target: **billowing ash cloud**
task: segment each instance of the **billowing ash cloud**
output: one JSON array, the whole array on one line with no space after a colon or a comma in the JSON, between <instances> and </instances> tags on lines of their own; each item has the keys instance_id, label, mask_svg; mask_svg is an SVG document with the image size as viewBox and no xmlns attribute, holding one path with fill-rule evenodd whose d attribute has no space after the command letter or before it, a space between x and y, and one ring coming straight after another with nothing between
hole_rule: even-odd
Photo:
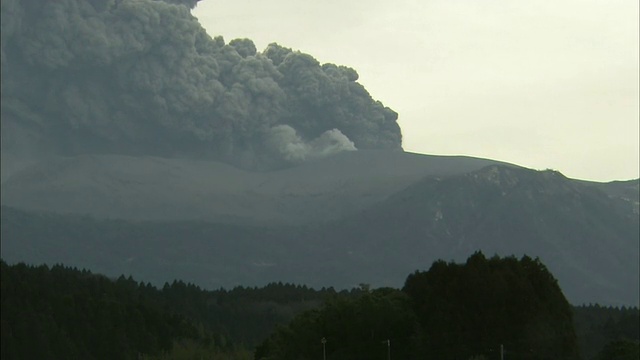
<instances>
[{"instance_id":1,"label":"billowing ash cloud","mask_svg":"<svg viewBox=\"0 0 640 360\"><path fill-rule=\"evenodd\" d=\"M28 145L31 152L70 154L90 152L109 152L171 156L177 155L219 159L248 168L262 169L296 163L346 150L365 149L401 149L401 136L396 113L373 99L359 83L356 71L347 67L319 63L311 56L274 44L259 53L250 39L236 39L227 44L221 37L211 38L189 12L198 0L2 0L2 151L15 151Z\"/></svg>"}]
</instances>

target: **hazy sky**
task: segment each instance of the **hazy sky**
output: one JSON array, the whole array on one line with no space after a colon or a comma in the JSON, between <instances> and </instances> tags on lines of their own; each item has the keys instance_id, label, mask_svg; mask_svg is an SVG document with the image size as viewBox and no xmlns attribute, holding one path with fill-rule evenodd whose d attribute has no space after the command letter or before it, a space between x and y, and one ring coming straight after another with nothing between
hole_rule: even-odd
<instances>
[{"instance_id":1,"label":"hazy sky","mask_svg":"<svg viewBox=\"0 0 640 360\"><path fill-rule=\"evenodd\" d=\"M381 1L375 0L273 0L269 1L203 0L193 12L211 35L222 35L227 42L235 38L251 38L261 52L271 41L310 54L320 61L349 66L359 71L360 81L373 97L398 112L406 151L429 154L466 155L501 160L536 169L552 168L574 178L604 181L639 177L639 99L638 82L639 0L416 0Z\"/></svg>"}]
</instances>

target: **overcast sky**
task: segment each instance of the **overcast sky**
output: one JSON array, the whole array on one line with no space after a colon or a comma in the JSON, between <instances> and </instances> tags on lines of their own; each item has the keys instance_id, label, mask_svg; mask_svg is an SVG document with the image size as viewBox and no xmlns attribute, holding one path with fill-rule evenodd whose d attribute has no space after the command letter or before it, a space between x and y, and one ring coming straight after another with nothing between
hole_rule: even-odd
<instances>
[{"instance_id":1,"label":"overcast sky","mask_svg":"<svg viewBox=\"0 0 640 360\"><path fill-rule=\"evenodd\" d=\"M639 100L638 85L639 1L635 0L407 0L388 1L368 0L252 0L202 0L193 12L211 36L222 35L227 42L235 38L251 38L261 52L271 41L310 54L320 61L349 66L359 71L360 81L373 97L398 112L405 150L425 154L466 155L501 160L536 169L553 168L572 178L606 181L639 177Z\"/></svg>"}]
</instances>

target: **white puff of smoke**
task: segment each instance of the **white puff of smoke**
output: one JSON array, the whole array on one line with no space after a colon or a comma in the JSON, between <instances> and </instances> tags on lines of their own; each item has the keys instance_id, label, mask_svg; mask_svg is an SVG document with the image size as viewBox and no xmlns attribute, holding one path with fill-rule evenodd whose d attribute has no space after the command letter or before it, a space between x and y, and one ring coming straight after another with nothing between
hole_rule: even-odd
<instances>
[{"instance_id":1,"label":"white puff of smoke","mask_svg":"<svg viewBox=\"0 0 640 360\"><path fill-rule=\"evenodd\" d=\"M271 128L266 140L267 147L280 156L288 162L296 163L305 161L308 150L308 146L303 141L293 128L287 125L279 125Z\"/></svg>"},{"instance_id":2,"label":"white puff of smoke","mask_svg":"<svg viewBox=\"0 0 640 360\"><path fill-rule=\"evenodd\" d=\"M311 150L310 155L315 158L322 158L336 154L345 151L355 151L357 149L352 141L338 129L333 129L325 132L309 143Z\"/></svg>"},{"instance_id":3,"label":"white puff of smoke","mask_svg":"<svg viewBox=\"0 0 640 360\"><path fill-rule=\"evenodd\" d=\"M297 133L295 129L288 125L279 125L271 128L267 138L266 145L284 160L290 163L301 163L310 160L324 158L345 151L356 151L357 149L352 141L338 129L333 129L325 132L316 138L309 142L305 142Z\"/></svg>"}]
</instances>

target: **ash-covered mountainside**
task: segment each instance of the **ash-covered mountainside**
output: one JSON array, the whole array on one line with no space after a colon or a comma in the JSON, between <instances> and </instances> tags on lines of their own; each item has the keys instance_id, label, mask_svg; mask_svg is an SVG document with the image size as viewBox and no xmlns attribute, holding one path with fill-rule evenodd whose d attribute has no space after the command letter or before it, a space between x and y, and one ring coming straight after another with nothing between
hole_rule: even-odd
<instances>
[{"instance_id":1,"label":"ash-covered mountainside","mask_svg":"<svg viewBox=\"0 0 640 360\"><path fill-rule=\"evenodd\" d=\"M623 186L617 182L602 184L572 180L555 171L538 171L522 168L492 165L478 171L441 178L426 178L393 195L360 215L344 221L332 229L330 246L342 249L375 264L369 271L379 268L389 275L397 267L407 269L419 266L425 256L429 258L435 255L440 258L461 260L467 254L479 249L486 253L511 254L539 256L559 278L566 295L575 302L591 299L604 303L615 303L621 299L627 304L637 304L639 291L640 231L640 218L637 212L638 193L632 190L639 180L626 181ZM620 193L620 187L628 190Z\"/></svg>"},{"instance_id":2,"label":"ash-covered mountainside","mask_svg":"<svg viewBox=\"0 0 640 360\"><path fill-rule=\"evenodd\" d=\"M421 155L398 151L361 150L352 152L346 152L278 171L261 172L247 171L219 162L115 155L84 155L72 157L50 157L43 161L31 163L2 154L1 171L2 176L1 201L2 205L31 210L94 216L100 218L135 220L198 220L268 224L309 224L338 219L365 209L426 176L442 176L468 173L499 162L467 157Z\"/></svg>"},{"instance_id":3,"label":"ash-covered mountainside","mask_svg":"<svg viewBox=\"0 0 640 360\"><path fill-rule=\"evenodd\" d=\"M260 53L250 39L238 39L225 43L222 37L210 38L190 11L197 1L111 0L3 0L1 5L2 113L2 150L21 156L37 156L43 154L74 155L92 153L135 155L174 156L220 160L248 169L270 169L283 167L343 151L361 149L401 149L401 135L396 113L371 97L358 80L358 72L348 67L320 63L311 56L273 43Z\"/></svg>"},{"instance_id":4,"label":"ash-covered mountainside","mask_svg":"<svg viewBox=\"0 0 640 360\"><path fill-rule=\"evenodd\" d=\"M103 220L77 215L66 215L1 208L2 256L7 262L62 263L115 275L126 273L159 284L177 277L210 288L261 285L275 281L302 283L316 287L329 286L347 288L367 283L377 286L400 286L408 273L428 267L436 259L461 260L478 250L491 254L539 257L557 277L565 295L573 304L592 303L638 306L640 219L629 202L616 196L606 184L593 185L565 178L561 173L549 171L540 172L511 166L494 165L460 173L460 169L475 165L468 159L457 159L457 164L445 172L443 168L368 206L357 215L344 216L337 220L301 226L231 224L196 221L147 221ZM312 195L304 198L309 205L291 207L298 212L320 213L321 199L311 200ZM366 154L358 151L326 159L323 168L340 166L335 160L350 162L347 157ZM344 198L343 194L327 188L326 198ZM427 159L432 166L445 160ZM274 203L273 211L286 203ZM312 171L312 167L301 166L296 168Z\"/></svg>"}]
</instances>

